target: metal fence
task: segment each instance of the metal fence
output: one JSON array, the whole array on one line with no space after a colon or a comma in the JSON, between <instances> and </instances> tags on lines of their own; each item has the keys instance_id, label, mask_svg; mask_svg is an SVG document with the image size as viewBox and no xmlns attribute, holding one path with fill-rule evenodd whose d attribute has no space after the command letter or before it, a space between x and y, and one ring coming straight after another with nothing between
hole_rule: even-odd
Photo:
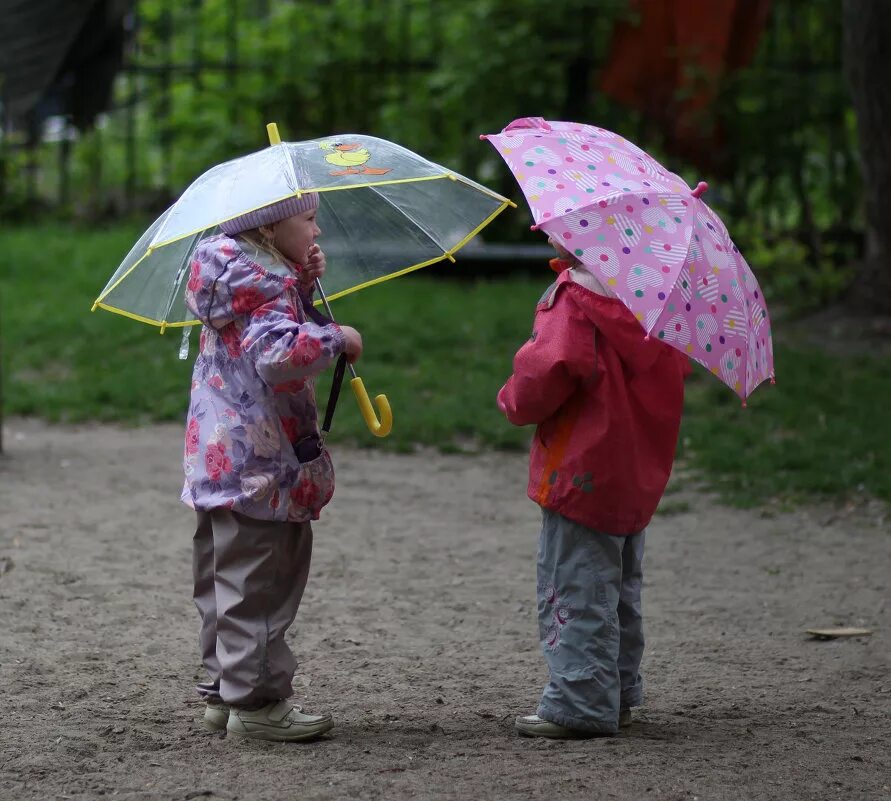
<instances>
[{"instance_id":1,"label":"metal fence","mask_svg":"<svg viewBox=\"0 0 891 801\"><path fill-rule=\"evenodd\" d=\"M447 6L437 0L380 0L285 3L258 0L133 0L126 22L130 36L124 66L118 77L113 106L94 129L80 134L62 117L44 121L38 142L27 145L24 133L4 126L0 203L10 214L42 208L95 218L163 207L189 179L216 160L262 146L262 122L278 118L290 138L347 130L372 131L449 160L457 168L510 192L509 176L485 174L485 151L475 140L492 109L512 107L518 116L533 107L557 115L587 108L586 119L643 138L642 144L651 145L645 119L604 99L596 90L599 71L607 57L612 27L624 4L552 3L553 15L585 8L586 22L564 32L552 54L552 86L517 86L512 71L493 75L485 91L465 89L466 103L459 96L462 65L484 63L501 47L498 4L490 1L488 16L476 21L490 30L474 32L475 3L463 0ZM794 233L818 262L830 241L857 240L859 182L851 112L841 73L841 23L839 5L831 0L776 0L755 62L735 76L720 98L736 166L733 177L720 183L718 196L734 220L744 221L768 237ZM511 56L521 65L539 54L523 50L521 39ZM460 53L461 35L476 43L471 51ZM513 4L503 4L506 21Z\"/></svg>"}]
</instances>

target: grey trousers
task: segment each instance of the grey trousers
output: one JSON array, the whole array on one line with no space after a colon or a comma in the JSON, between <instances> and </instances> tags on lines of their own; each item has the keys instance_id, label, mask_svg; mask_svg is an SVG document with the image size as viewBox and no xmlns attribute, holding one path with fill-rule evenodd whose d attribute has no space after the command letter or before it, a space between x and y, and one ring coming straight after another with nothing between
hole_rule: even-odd
<instances>
[{"instance_id":1,"label":"grey trousers","mask_svg":"<svg viewBox=\"0 0 891 801\"><path fill-rule=\"evenodd\" d=\"M260 520L222 509L199 513L193 545L194 600L201 617L200 646L208 681L198 685L198 692L208 700L221 699L227 703L245 705L289 697L293 692L291 683L297 662L285 640L286 631L294 619L307 582L312 548L312 531L309 523L288 523Z\"/></svg>"},{"instance_id":2,"label":"grey trousers","mask_svg":"<svg viewBox=\"0 0 891 801\"><path fill-rule=\"evenodd\" d=\"M608 535L585 527L549 510L543 510L543 523L539 545L537 572L538 617L542 649L549 669L549 680L544 689L537 713L542 718L573 729L607 734L617 732L619 710L639 705L642 700L642 680L639 671L644 645L641 605L642 562L645 532L625 537Z\"/></svg>"}]
</instances>

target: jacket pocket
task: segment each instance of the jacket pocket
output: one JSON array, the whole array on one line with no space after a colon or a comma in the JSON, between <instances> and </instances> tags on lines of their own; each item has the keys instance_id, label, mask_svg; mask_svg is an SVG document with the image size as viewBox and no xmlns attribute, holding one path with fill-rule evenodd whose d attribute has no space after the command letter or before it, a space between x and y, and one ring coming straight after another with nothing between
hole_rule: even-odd
<instances>
[{"instance_id":1,"label":"jacket pocket","mask_svg":"<svg viewBox=\"0 0 891 801\"><path fill-rule=\"evenodd\" d=\"M333 497L335 485L335 478L333 466L330 456L323 447L321 454L316 458L300 464L297 482L290 491L291 509L290 519L295 520L317 519L321 510Z\"/></svg>"}]
</instances>

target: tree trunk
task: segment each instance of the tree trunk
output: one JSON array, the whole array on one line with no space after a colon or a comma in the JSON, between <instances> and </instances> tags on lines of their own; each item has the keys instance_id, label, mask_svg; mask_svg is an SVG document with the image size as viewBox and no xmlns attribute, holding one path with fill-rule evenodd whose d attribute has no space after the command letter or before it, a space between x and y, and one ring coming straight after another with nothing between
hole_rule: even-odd
<instances>
[{"instance_id":1,"label":"tree trunk","mask_svg":"<svg viewBox=\"0 0 891 801\"><path fill-rule=\"evenodd\" d=\"M860 157L863 176L866 219L866 249L850 298L852 304L864 310L881 314L891 314L891 136L887 133L891 127L891 16L887 0L843 0L843 61L857 119Z\"/></svg>"}]
</instances>

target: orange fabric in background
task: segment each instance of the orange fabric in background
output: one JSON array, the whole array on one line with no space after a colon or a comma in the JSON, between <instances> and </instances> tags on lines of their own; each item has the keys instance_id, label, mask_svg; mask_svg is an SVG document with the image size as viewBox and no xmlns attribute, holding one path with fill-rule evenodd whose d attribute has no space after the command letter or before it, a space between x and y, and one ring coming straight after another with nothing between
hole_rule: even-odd
<instances>
[{"instance_id":1,"label":"orange fabric in background","mask_svg":"<svg viewBox=\"0 0 891 801\"><path fill-rule=\"evenodd\" d=\"M662 126L669 150L704 169L720 172L728 166L719 123L713 111L713 104L725 76L751 62L768 18L771 0L634 0L632 6L639 18L636 23L623 22L616 25L606 66L601 75L601 90L621 104L634 108Z\"/></svg>"}]
</instances>

